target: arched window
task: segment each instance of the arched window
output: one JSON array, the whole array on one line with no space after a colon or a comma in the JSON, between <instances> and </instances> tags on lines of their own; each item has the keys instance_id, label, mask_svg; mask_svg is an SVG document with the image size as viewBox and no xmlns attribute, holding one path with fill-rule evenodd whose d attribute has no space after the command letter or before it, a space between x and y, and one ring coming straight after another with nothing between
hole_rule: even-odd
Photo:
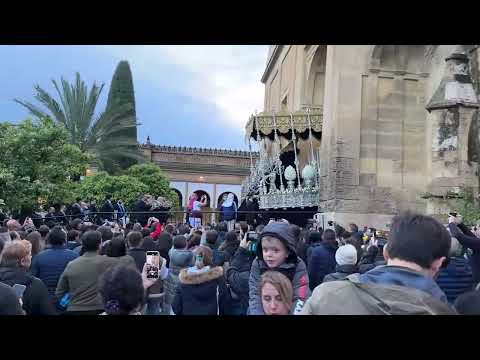
<instances>
[{"instance_id":1,"label":"arched window","mask_svg":"<svg viewBox=\"0 0 480 360\"><path fill-rule=\"evenodd\" d=\"M223 197L228 195L231 192L225 192L221 194L220 194L217 200L218 207L220 207L222 204L224 200L223 201ZM238 199L236 195L234 193L234 201L237 205L237 207L239 206Z\"/></svg>"}]
</instances>

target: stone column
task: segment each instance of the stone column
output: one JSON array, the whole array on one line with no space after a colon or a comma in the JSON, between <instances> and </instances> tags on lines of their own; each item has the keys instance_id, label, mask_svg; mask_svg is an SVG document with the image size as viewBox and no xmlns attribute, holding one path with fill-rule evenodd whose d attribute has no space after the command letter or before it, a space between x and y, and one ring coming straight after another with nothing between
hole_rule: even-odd
<instances>
[{"instance_id":1,"label":"stone column","mask_svg":"<svg viewBox=\"0 0 480 360\"><path fill-rule=\"evenodd\" d=\"M470 129L475 113L480 106L478 99L473 87L469 67L469 58L463 53L453 53L446 59L446 67L445 74L440 84L426 108L431 114L432 123L431 164L431 181L427 188L430 197L428 201L427 212L434 215L444 213L450 205L448 201L440 199L452 193L457 193L463 190L469 190L478 193L478 179L476 175L477 163L469 160L468 151L468 141Z\"/></svg>"}]
</instances>

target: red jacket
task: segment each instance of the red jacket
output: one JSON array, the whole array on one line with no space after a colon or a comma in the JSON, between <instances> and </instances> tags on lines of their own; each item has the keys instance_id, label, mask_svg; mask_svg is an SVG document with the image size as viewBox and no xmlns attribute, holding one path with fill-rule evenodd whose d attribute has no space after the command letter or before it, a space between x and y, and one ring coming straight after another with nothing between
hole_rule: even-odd
<instances>
[{"instance_id":1,"label":"red jacket","mask_svg":"<svg viewBox=\"0 0 480 360\"><path fill-rule=\"evenodd\" d=\"M155 241L157 240L159 235L160 235L163 230L162 224L158 222L155 225L155 229L149 236ZM147 228L149 227L144 227Z\"/></svg>"}]
</instances>

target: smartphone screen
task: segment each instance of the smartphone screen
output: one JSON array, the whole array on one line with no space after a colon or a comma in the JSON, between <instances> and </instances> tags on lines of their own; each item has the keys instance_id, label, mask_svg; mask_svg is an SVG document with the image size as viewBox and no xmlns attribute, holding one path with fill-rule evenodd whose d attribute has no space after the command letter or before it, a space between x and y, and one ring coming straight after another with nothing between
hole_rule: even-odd
<instances>
[{"instance_id":1,"label":"smartphone screen","mask_svg":"<svg viewBox=\"0 0 480 360\"><path fill-rule=\"evenodd\" d=\"M147 273L147 278L159 279L160 256L158 251L147 251L146 255Z\"/></svg>"}]
</instances>

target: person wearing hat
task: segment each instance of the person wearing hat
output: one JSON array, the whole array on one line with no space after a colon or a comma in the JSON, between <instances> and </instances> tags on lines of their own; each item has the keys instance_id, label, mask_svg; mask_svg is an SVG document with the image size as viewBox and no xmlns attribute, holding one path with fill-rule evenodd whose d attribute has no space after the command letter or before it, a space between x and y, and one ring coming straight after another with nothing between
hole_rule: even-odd
<instances>
[{"instance_id":1,"label":"person wearing hat","mask_svg":"<svg viewBox=\"0 0 480 360\"><path fill-rule=\"evenodd\" d=\"M338 248L335 254L336 266L336 272L329 274L324 277L323 282L333 281L345 279L349 275L358 272L357 261L357 251L355 247L351 244L347 244Z\"/></svg>"},{"instance_id":2,"label":"person wearing hat","mask_svg":"<svg viewBox=\"0 0 480 360\"><path fill-rule=\"evenodd\" d=\"M249 281L249 315L264 315L261 296L259 291L259 287L263 273L270 270L279 272L286 276L292 283L294 293L293 300L292 313L296 314L300 313L304 303L310 294L309 287L309 279L305 263L297 256L296 249L296 242L294 230L290 224L283 222L270 222L263 230L260 236L259 243L256 247L256 258L252 264Z\"/></svg>"}]
</instances>

